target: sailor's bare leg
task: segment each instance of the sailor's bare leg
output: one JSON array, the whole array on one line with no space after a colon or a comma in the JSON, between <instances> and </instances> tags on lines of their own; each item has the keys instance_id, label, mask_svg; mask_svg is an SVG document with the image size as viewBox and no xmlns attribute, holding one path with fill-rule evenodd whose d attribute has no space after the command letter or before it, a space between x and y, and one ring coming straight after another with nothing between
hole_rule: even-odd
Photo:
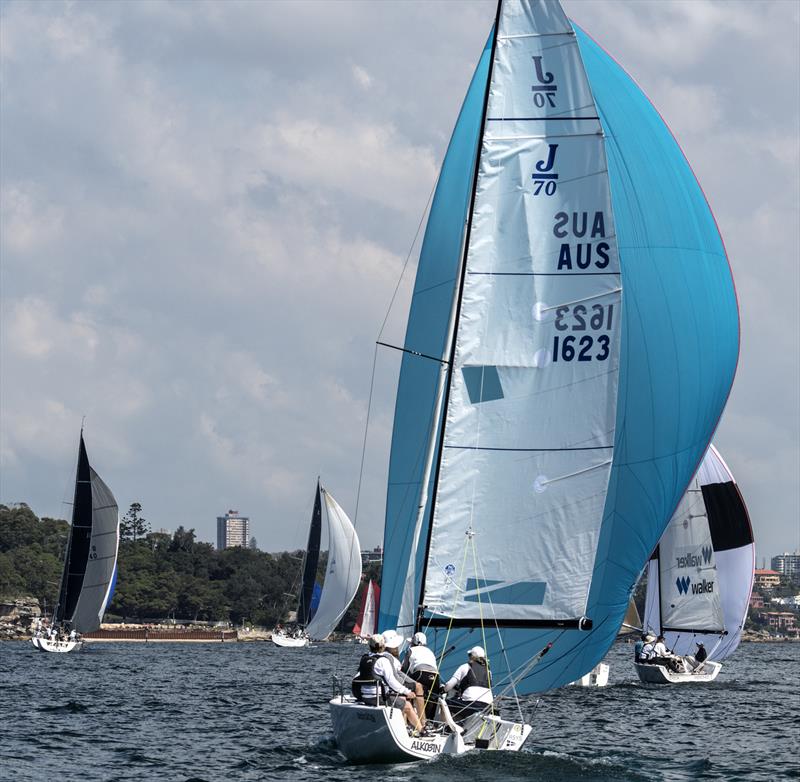
<instances>
[{"instance_id":1,"label":"sailor's bare leg","mask_svg":"<svg viewBox=\"0 0 800 782\"><path fill-rule=\"evenodd\" d=\"M416 713L422 726L424 726L426 720L425 713L425 702L424 691L420 683L416 683L415 688L415 703Z\"/></svg>"}]
</instances>

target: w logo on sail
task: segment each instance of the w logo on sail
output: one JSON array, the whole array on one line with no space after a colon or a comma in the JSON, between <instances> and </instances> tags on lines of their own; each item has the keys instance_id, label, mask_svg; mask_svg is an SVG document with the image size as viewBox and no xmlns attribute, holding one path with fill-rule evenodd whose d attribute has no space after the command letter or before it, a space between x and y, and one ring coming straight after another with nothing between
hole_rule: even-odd
<instances>
[{"instance_id":1,"label":"w logo on sail","mask_svg":"<svg viewBox=\"0 0 800 782\"><path fill-rule=\"evenodd\" d=\"M701 552L702 550L702 556L705 564L709 564L711 560L713 554L713 550L711 546L703 546Z\"/></svg>"},{"instance_id":2,"label":"w logo on sail","mask_svg":"<svg viewBox=\"0 0 800 782\"><path fill-rule=\"evenodd\" d=\"M690 585L690 579L687 575L683 577L678 577L676 580L676 584L679 594L683 595L688 593Z\"/></svg>"}]
</instances>

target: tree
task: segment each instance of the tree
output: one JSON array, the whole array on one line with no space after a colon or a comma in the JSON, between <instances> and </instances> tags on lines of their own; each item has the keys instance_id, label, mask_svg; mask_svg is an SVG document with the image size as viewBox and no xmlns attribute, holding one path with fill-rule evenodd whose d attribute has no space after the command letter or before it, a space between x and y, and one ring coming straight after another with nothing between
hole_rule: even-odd
<instances>
[{"instance_id":1,"label":"tree","mask_svg":"<svg viewBox=\"0 0 800 782\"><path fill-rule=\"evenodd\" d=\"M150 530L150 527L145 518L140 515L142 508L141 503L135 502L130 505L130 508L120 522L120 534L123 539L131 539L134 541L145 537Z\"/></svg>"}]
</instances>

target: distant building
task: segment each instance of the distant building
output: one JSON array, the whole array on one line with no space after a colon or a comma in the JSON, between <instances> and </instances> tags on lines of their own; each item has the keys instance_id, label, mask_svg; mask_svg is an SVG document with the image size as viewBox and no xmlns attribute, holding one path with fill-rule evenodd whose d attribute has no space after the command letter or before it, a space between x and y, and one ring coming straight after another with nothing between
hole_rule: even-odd
<instances>
[{"instance_id":1,"label":"distant building","mask_svg":"<svg viewBox=\"0 0 800 782\"><path fill-rule=\"evenodd\" d=\"M780 585L781 576L778 572L768 569L756 569L754 572L754 587L761 589L771 589Z\"/></svg>"},{"instance_id":2,"label":"distant building","mask_svg":"<svg viewBox=\"0 0 800 782\"><path fill-rule=\"evenodd\" d=\"M382 562L383 556L383 550L381 546L378 546L371 550L362 550L361 553L362 566L365 566L371 563Z\"/></svg>"},{"instance_id":3,"label":"distant building","mask_svg":"<svg viewBox=\"0 0 800 782\"><path fill-rule=\"evenodd\" d=\"M751 594L749 604L751 609L759 609L764 607L764 601L763 596L755 592Z\"/></svg>"},{"instance_id":4,"label":"distant building","mask_svg":"<svg viewBox=\"0 0 800 782\"><path fill-rule=\"evenodd\" d=\"M217 517L217 549L222 550L235 547L247 547L250 540L250 522L249 517L241 516L237 510L229 510L225 516Z\"/></svg>"},{"instance_id":5,"label":"distant building","mask_svg":"<svg viewBox=\"0 0 800 782\"><path fill-rule=\"evenodd\" d=\"M770 629L779 632L793 633L796 629L796 622L797 618L795 614L791 612L761 612L761 618L768 623Z\"/></svg>"},{"instance_id":6,"label":"distant building","mask_svg":"<svg viewBox=\"0 0 800 782\"><path fill-rule=\"evenodd\" d=\"M796 579L800 579L800 552L796 551L792 553L785 552L772 558L771 563L772 570L784 576Z\"/></svg>"}]
</instances>

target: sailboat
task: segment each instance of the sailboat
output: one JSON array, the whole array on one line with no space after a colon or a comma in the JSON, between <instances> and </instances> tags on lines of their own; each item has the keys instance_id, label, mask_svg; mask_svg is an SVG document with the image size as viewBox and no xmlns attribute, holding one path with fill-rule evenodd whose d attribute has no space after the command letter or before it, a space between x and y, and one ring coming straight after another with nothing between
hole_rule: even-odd
<instances>
[{"instance_id":1,"label":"sailboat","mask_svg":"<svg viewBox=\"0 0 800 782\"><path fill-rule=\"evenodd\" d=\"M738 308L724 248L706 200L678 145L649 101L616 62L566 16L555 0L500 0L493 28L465 97L443 164L427 221L402 353L388 476L379 630L424 631L437 655L461 662L476 643L487 651L494 689L511 695L552 689L573 682L599 663L617 635L634 585L705 452L730 390L738 357ZM459 741L443 727L441 737L410 738L397 711L363 706L341 693L330 702L335 737L342 753L354 760L427 758L477 749L519 749L531 729L519 709L515 721L484 713Z\"/></svg>"},{"instance_id":2,"label":"sailboat","mask_svg":"<svg viewBox=\"0 0 800 782\"><path fill-rule=\"evenodd\" d=\"M714 681L721 669L721 661L731 655L738 646L746 619L754 575L755 551L752 529L744 501L732 474L716 448L712 445L648 563L645 611L645 626L656 635L664 635L667 648L687 662L687 671L675 672L662 665L634 663L642 682L665 684ZM693 657L698 640L705 643L709 637L715 642L704 662L698 664Z\"/></svg>"},{"instance_id":3,"label":"sailboat","mask_svg":"<svg viewBox=\"0 0 800 782\"><path fill-rule=\"evenodd\" d=\"M365 643L370 636L374 634L377 622L377 614L379 602L380 588L371 578L364 590L359 616L353 628L353 633L361 643Z\"/></svg>"},{"instance_id":4,"label":"sailboat","mask_svg":"<svg viewBox=\"0 0 800 782\"><path fill-rule=\"evenodd\" d=\"M112 492L90 465L81 430L79 445L72 516L58 600L48 633L40 629L31 640L35 648L46 652L67 653L81 647L80 635L99 629L103 615L114 591L119 540L119 520L118 507Z\"/></svg>"},{"instance_id":5,"label":"sailboat","mask_svg":"<svg viewBox=\"0 0 800 782\"><path fill-rule=\"evenodd\" d=\"M343 616L356 594L362 573L360 546L356 532L348 516L332 496L318 481L303 569L303 576L297 614L297 630L290 632L276 630L271 637L274 644L283 647L306 647L312 640L326 640ZM322 508L324 504L326 512L329 545L328 558L325 576L318 602L315 607L316 574L319 558L322 523Z\"/></svg>"}]
</instances>

